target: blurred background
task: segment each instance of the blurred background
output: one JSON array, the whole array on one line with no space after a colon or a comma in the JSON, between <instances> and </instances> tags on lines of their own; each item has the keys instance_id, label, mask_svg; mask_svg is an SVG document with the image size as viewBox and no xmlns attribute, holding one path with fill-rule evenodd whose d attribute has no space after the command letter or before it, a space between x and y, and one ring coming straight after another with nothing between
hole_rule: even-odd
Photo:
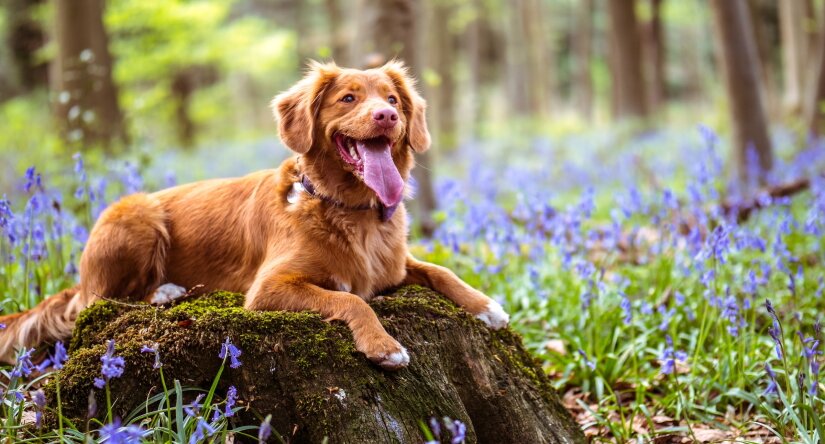
<instances>
[{"instance_id":1,"label":"blurred background","mask_svg":"<svg viewBox=\"0 0 825 444\"><path fill-rule=\"evenodd\" d=\"M268 101L300 77L308 59L333 60L341 66L366 67L398 56L411 67L429 104L429 120L436 147L417 170L418 200L426 231L433 229L427 216L436 205L431 178L458 148L482 140L508 139L497 149L504 152L521 141L555 143L567 136L586 134L590 145L611 144L668 129L691 128L701 122L720 132L731 150L725 156L729 173L745 179L748 157L758 162L757 179L773 165L776 132L798 142L819 131L825 11L820 0L746 0L724 1L684 0L183 0L3 0L0 15L0 153L0 185L5 189L29 165L69 164L71 154L82 150L88 162L127 158L162 184L214 176L236 175L274 165L288 152L279 147ZM565 154L573 156L583 142Z\"/></svg>"}]
</instances>

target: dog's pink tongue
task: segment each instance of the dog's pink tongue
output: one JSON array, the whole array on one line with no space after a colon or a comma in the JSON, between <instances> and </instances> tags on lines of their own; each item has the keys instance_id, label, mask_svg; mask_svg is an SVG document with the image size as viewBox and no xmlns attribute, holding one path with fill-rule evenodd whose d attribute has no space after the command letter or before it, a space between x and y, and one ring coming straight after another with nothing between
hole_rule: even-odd
<instances>
[{"instance_id":1,"label":"dog's pink tongue","mask_svg":"<svg viewBox=\"0 0 825 444\"><path fill-rule=\"evenodd\" d=\"M379 139L373 139L362 141L357 141L357 147L364 163L364 182L376 193L383 204L388 207L392 207L398 204L402 199L403 195L404 183L393 161L391 154L391 145L386 141Z\"/></svg>"}]
</instances>

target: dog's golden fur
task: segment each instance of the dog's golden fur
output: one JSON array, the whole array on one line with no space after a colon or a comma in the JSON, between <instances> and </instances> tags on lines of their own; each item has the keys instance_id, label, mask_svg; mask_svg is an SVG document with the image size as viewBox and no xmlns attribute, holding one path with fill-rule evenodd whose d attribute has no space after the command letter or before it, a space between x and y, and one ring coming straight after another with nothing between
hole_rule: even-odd
<instances>
[{"instance_id":1,"label":"dog's golden fur","mask_svg":"<svg viewBox=\"0 0 825 444\"><path fill-rule=\"evenodd\" d=\"M405 183L414 164L413 153L427 150L431 142L425 120L425 105L400 62L391 62L380 68L363 71L339 68L333 64L313 64L305 78L273 101L282 141L298 155L283 162L278 169L257 172L241 178L209 180L175 187L154 193L129 195L108 208L97 221L81 259L79 286L54 295L30 311L0 318L8 327L0 333L0 359L13 362L13 348L68 338L78 312L102 297L125 300L151 300L157 288L166 283L207 291L219 289L246 293L245 307L254 310L312 310L331 320L342 320L352 329L357 349L386 369L402 368L409 362L405 349L386 332L366 301L379 292L408 282L433 287L496 329L506 325L507 316L496 303L460 280L449 269L415 260L407 252L407 217L402 203L386 222L378 217L382 202L338 151L335 140L337 133L357 140L381 137L389 141L392 161ZM374 111L391 106L396 110L398 123L388 129L375 124ZM314 195L295 188L305 176L315 187ZM342 95L353 95L352 103L341 100Z\"/></svg>"}]
</instances>

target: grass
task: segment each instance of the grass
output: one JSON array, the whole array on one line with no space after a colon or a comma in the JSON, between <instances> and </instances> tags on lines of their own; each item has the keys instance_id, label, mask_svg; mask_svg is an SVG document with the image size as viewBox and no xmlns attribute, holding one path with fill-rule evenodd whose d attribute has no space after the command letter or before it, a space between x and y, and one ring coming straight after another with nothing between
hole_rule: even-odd
<instances>
[{"instance_id":1,"label":"grass","mask_svg":"<svg viewBox=\"0 0 825 444\"><path fill-rule=\"evenodd\" d=\"M467 282L499 300L512 315L512 327L524 335L527 346L539 357L587 434L598 440L624 442L674 436L699 440L711 436L741 441L820 442L825 409L819 373L824 262L825 182L814 179L809 190L787 199L775 199L742 223L725 215L720 205L724 200L765 198L754 183L744 187L729 182L724 151L714 132L702 127L699 131L665 131L619 141L614 133L512 140L493 138L470 144L443 159L438 173L439 227L433 239L414 241L413 254L456 270ZM32 170L7 191L9 203L0 203L0 302L5 313L22 310L75 281L77 261L92 221L108 201L144 186L136 168L119 165L102 177L87 171L80 158L66 159L64 172L45 177ZM140 424L144 439L187 441L198 431L198 415L181 415L186 390L170 380L171 386L149 400L142 411L122 420L119 430ZM779 163L767 180L773 184L821 174L825 160L822 145L799 146L780 142ZM12 369L5 370L3 435L21 432L23 411L37 411L31 395L38 384L23 377L11 378ZM67 424L60 432L65 440L100 439L110 424ZM57 440L59 436L26 428L27 440ZM232 431L229 421L209 424L217 437ZM215 405L214 386L203 406Z\"/></svg>"}]
</instances>

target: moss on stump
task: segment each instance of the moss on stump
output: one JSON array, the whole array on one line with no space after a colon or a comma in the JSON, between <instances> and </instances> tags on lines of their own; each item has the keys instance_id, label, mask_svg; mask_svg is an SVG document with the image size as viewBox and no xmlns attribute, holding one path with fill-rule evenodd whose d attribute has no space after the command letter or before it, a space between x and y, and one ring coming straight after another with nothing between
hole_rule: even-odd
<instances>
[{"instance_id":1,"label":"moss on stump","mask_svg":"<svg viewBox=\"0 0 825 444\"><path fill-rule=\"evenodd\" d=\"M116 414L124 416L147 400L147 393L157 393L161 385L158 371L153 369L154 355L139 352L142 345L158 343L166 381L179 380L183 386L209 388L221 364L218 354L226 336L243 351L239 369L225 368L217 393L222 395L233 384L247 408L235 418L238 424L258 424L261 417L272 414L272 426L292 443L316 443L328 436L331 443L422 443L419 421L435 416L447 416L467 423L467 443L584 443L583 435L561 403L540 366L523 347L519 336L509 330L494 332L434 291L410 285L371 302L387 331L407 348L412 359L409 367L396 372L382 371L355 350L351 333L344 324L324 322L319 315L307 312L253 312L242 309L243 295L219 292L165 309L100 302L80 314L70 346L71 357L60 375L64 416L83 419L107 339L116 339L116 353L126 359L125 376L110 381ZM97 393L98 406L106 404L102 393Z\"/></svg>"}]
</instances>

